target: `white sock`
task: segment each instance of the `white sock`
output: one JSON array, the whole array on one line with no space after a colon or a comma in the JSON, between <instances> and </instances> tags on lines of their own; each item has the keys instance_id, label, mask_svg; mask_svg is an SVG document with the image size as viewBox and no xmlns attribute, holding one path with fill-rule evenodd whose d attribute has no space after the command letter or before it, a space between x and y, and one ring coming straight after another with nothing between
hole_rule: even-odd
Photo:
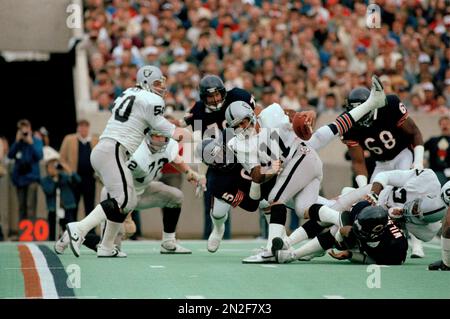
<instances>
[{"instance_id":1,"label":"white sock","mask_svg":"<svg viewBox=\"0 0 450 319\"><path fill-rule=\"evenodd\" d=\"M163 231L162 234L162 241L173 240L175 240L176 239L175 234L175 232L171 233L167 233Z\"/></svg>"},{"instance_id":2,"label":"white sock","mask_svg":"<svg viewBox=\"0 0 450 319\"><path fill-rule=\"evenodd\" d=\"M272 223L273 224L269 224L268 235L268 239L266 247L269 251L271 249L272 245L272 241L275 237L279 237L283 238L283 237L285 233L285 226L280 224L276 224Z\"/></svg>"},{"instance_id":3,"label":"white sock","mask_svg":"<svg viewBox=\"0 0 450 319\"><path fill-rule=\"evenodd\" d=\"M337 211L326 206L322 206L319 211L319 218L321 222L325 222L330 223L336 225L340 225L340 213Z\"/></svg>"},{"instance_id":4,"label":"white sock","mask_svg":"<svg viewBox=\"0 0 450 319\"><path fill-rule=\"evenodd\" d=\"M416 237L416 236L411 233L410 234L410 238L412 247L418 246L422 246L422 241Z\"/></svg>"},{"instance_id":5,"label":"white sock","mask_svg":"<svg viewBox=\"0 0 450 319\"><path fill-rule=\"evenodd\" d=\"M362 118L368 113L372 110L372 108L369 104L368 101L365 101L365 102L354 108L348 112L355 122L359 121Z\"/></svg>"},{"instance_id":6,"label":"white sock","mask_svg":"<svg viewBox=\"0 0 450 319\"><path fill-rule=\"evenodd\" d=\"M118 233L119 233L122 223L113 222L109 220L108 220L106 224L106 226L103 238L101 244L102 247L106 249L113 249L114 247L114 242Z\"/></svg>"},{"instance_id":7,"label":"white sock","mask_svg":"<svg viewBox=\"0 0 450 319\"><path fill-rule=\"evenodd\" d=\"M316 237L311 240L301 247L295 250L294 253L296 257L296 259L306 256L310 255L317 252L323 252L324 250L321 246L317 238L318 237Z\"/></svg>"},{"instance_id":8,"label":"white sock","mask_svg":"<svg viewBox=\"0 0 450 319\"><path fill-rule=\"evenodd\" d=\"M442 247L441 249L442 259L445 265L449 267L450 267L450 238L447 238L441 237L441 243Z\"/></svg>"},{"instance_id":9,"label":"white sock","mask_svg":"<svg viewBox=\"0 0 450 319\"><path fill-rule=\"evenodd\" d=\"M90 214L77 223L78 228L82 235L83 236L84 236L92 229L101 223L102 221L106 220L106 215L101 205L99 203Z\"/></svg>"},{"instance_id":10,"label":"white sock","mask_svg":"<svg viewBox=\"0 0 450 319\"><path fill-rule=\"evenodd\" d=\"M228 213L226 213L225 216L222 217L217 219L211 216L211 218L213 225L213 231L217 231L215 232L220 233L225 230L225 223L228 217Z\"/></svg>"},{"instance_id":11,"label":"white sock","mask_svg":"<svg viewBox=\"0 0 450 319\"><path fill-rule=\"evenodd\" d=\"M287 241L289 245L293 245L301 242L309 238L306 232L303 227L299 227L294 232L293 231L287 239Z\"/></svg>"}]
</instances>

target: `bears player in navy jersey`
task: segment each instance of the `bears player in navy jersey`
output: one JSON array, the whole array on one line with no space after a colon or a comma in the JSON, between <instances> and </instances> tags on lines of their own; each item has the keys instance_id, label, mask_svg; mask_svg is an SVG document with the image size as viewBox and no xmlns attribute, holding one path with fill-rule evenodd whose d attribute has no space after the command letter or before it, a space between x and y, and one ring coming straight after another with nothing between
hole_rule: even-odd
<instances>
[{"instance_id":1,"label":"bears player in navy jersey","mask_svg":"<svg viewBox=\"0 0 450 319\"><path fill-rule=\"evenodd\" d=\"M273 239L272 250L278 263L288 263L309 256L317 255L333 247L338 248L340 252L331 251L330 254L333 258L341 260L348 259L353 262L369 264L400 265L405 261L408 247L408 243L406 238L400 229L390 219L387 210L379 206L371 206L369 202L365 201L361 201L354 205L350 211L343 212L338 222L340 229L332 228L322 233L320 227L317 230L318 235L306 244L295 250L282 248L286 245L280 237ZM308 209L308 214L312 221L320 222L320 218L321 214L319 212L323 205L315 204Z\"/></svg>"},{"instance_id":2,"label":"bears player in navy jersey","mask_svg":"<svg viewBox=\"0 0 450 319\"><path fill-rule=\"evenodd\" d=\"M198 143L205 138L218 138L222 130L226 128L225 111L232 102L239 101L246 101L253 109L257 108L254 98L249 92L239 88L234 88L227 91L221 78L215 75L204 75L199 84L200 101L197 101L192 108L188 110L187 114L180 124L184 127L191 126L193 131L193 137L194 143ZM206 175L207 179L207 187L204 193L205 221L204 238L211 232L211 223L209 217L209 213L212 206L212 195L214 188L218 185L216 177L217 170L210 168L206 171L201 173ZM231 234L227 233L224 238L229 238ZM230 227L225 228L229 231Z\"/></svg>"},{"instance_id":3,"label":"bears player in navy jersey","mask_svg":"<svg viewBox=\"0 0 450 319\"><path fill-rule=\"evenodd\" d=\"M208 239L207 248L209 252L213 253L217 251L219 247L225 231L225 221L227 220L230 207L239 207L249 212L255 212L260 206L260 199L253 199L249 196L252 178L245 171L241 164L237 163L232 151L219 139L207 138L197 145L196 152L198 157L201 158L203 163L209 166L216 182L211 191L212 200L211 209L209 213L212 221L213 227ZM266 199L276 179L274 179L266 183L261 188L261 198ZM225 131L222 136L224 140L226 135ZM268 206L268 201L264 200L266 206Z\"/></svg>"},{"instance_id":4,"label":"bears player in navy jersey","mask_svg":"<svg viewBox=\"0 0 450 319\"><path fill-rule=\"evenodd\" d=\"M342 136L343 142L347 145L350 156L352 160L352 167L355 173L358 187L364 187L368 182L367 177L368 175L364 155L364 151L370 152L371 157L376 161L376 165L371 180L380 172L399 169L406 170L412 168L423 169L423 164L424 146L422 134L414 121L410 118L407 110L405 106L399 99L397 95L386 95L387 103L385 107L372 111ZM364 87L357 87L351 91L345 104L347 111L362 103L369 97L370 91ZM423 249L420 241L411 235L412 247L412 258L420 258L424 257Z\"/></svg>"}]
</instances>

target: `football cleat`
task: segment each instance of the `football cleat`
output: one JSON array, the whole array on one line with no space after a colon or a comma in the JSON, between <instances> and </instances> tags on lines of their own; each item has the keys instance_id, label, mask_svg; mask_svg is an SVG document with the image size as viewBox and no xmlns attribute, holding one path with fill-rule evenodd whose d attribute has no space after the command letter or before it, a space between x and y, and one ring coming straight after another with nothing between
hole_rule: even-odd
<instances>
[{"instance_id":1,"label":"football cleat","mask_svg":"<svg viewBox=\"0 0 450 319\"><path fill-rule=\"evenodd\" d=\"M296 260L297 259L293 250L291 249L287 250L278 250L275 256L277 264L278 263L289 263Z\"/></svg>"},{"instance_id":2,"label":"football cleat","mask_svg":"<svg viewBox=\"0 0 450 319\"><path fill-rule=\"evenodd\" d=\"M273 255L271 251L265 249L255 255L253 255L243 259L242 263L246 264L259 263L272 263L276 262L275 256Z\"/></svg>"},{"instance_id":3,"label":"football cleat","mask_svg":"<svg viewBox=\"0 0 450 319\"><path fill-rule=\"evenodd\" d=\"M162 254L191 254L192 252L191 250L184 247L178 244L175 239L171 239L169 240L164 241L161 243L160 252Z\"/></svg>"},{"instance_id":4,"label":"football cleat","mask_svg":"<svg viewBox=\"0 0 450 319\"><path fill-rule=\"evenodd\" d=\"M437 270L446 271L450 271L450 267L445 264L444 263L442 260L438 260L438 261L432 263L428 266L428 270L434 271Z\"/></svg>"},{"instance_id":5,"label":"football cleat","mask_svg":"<svg viewBox=\"0 0 450 319\"><path fill-rule=\"evenodd\" d=\"M54 251L58 254L63 254L66 248L70 245L69 236L69 235L66 229L63 234L59 239L59 240L55 242L54 247Z\"/></svg>"},{"instance_id":6,"label":"football cleat","mask_svg":"<svg viewBox=\"0 0 450 319\"><path fill-rule=\"evenodd\" d=\"M418 239L410 241L412 242L412 249L411 258L424 258L425 256L424 250L423 249L422 244Z\"/></svg>"},{"instance_id":7,"label":"football cleat","mask_svg":"<svg viewBox=\"0 0 450 319\"><path fill-rule=\"evenodd\" d=\"M296 260L303 261L309 261L313 259L313 258L322 257L325 255L325 251L321 252L314 253L306 256L304 256L299 258Z\"/></svg>"},{"instance_id":8,"label":"football cleat","mask_svg":"<svg viewBox=\"0 0 450 319\"><path fill-rule=\"evenodd\" d=\"M207 250L212 253L216 252L218 249L222 240L224 233L225 229L224 224L221 228L221 231L214 227L208 239L207 244Z\"/></svg>"},{"instance_id":9,"label":"football cleat","mask_svg":"<svg viewBox=\"0 0 450 319\"><path fill-rule=\"evenodd\" d=\"M78 228L78 224L77 222L73 222L66 225L66 229L68 233L69 237L70 246L73 253L76 257L80 257L80 248L84 240L84 238Z\"/></svg>"},{"instance_id":10,"label":"football cleat","mask_svg":"<svg viewBox=\"0 0 450 319\"><path fill-rule=\"evenodd\" d=\"M282 238L278 237L274 237L272 241L272 245L271 250L273 255L276 256L277 251L281 250L285 250L289 249L289 246Z\"/></svg>"},{"instance_id":11,"label":"football cleat","mask_svg":"<svg viewBox=\"0 0 450 319\"><path fill-rule=\"evenodd\" d=\"M383 107L388 104L387 103L387 99L384 91L381 82L378 77L374 75L373 77L372 75L372 86L368 101L372 110L374 110Z\"/></svg>"},{"instance_id":12,"label":"football cleat","mask_svg":"<svg viewBox=\"0 0 450 319\"><path fill-rule=\"evenodd\" d=\"M102 245L98 245L97 250L97 257L104 258L123 258L127 257L127 254L123 252L116 246L115 245L113 249L108 249L103 247Z\"/></svg>"}]
</instances>

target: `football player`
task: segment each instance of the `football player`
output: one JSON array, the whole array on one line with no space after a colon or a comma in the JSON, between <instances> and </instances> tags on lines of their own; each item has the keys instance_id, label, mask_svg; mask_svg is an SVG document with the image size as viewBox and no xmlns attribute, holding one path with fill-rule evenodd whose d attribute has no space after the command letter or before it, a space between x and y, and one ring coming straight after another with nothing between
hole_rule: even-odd
<instances>
[{"instance_id":1,"label":"football player","mask_svg":"<svg viewBox=\"0 0 450 319\"><path fill-rule=\"evenodd\" d=\"M319 234L309 242L296 250L288 249L283 249L286 243L279 237L273 239L272 250L278 263L287 263L328 250L335 247L343 251L339 252L331 251L330 255L334 258L341 260L348 259L353 262L369 264L398 265L402 264L405 260L408 247L408 243L406 238L402 232L389 217L387 210L379 206L373 206L367 201L361 201L352 207L350 211L343 212L341 221L344 224L333 234L332 229ZM312 220L318 220L324 206L319 204L314 204L308 210L308 214Z\"/></svg>"},{"instance_id":2,"label":"football player","mask_svg":"<svg viewBox=\"0 0 450 319\"><path fill-rule=\"evenodd\" d=\"M250 212L255 212L260 205L260 199L252 199L249 195L252 180L240 164L236 162L234 155L221 140L208 138L197 145L197 156L207 165L215 170L215 178L217 183L212 191L213 201L212 208L210 212L213 228L207 242L207 250L212 253L217 251L223 237L225 229L225 221L228 217L229 207L238 207ZM273 184L269 182L262 185L261 190L262 198L266 198ZM268 206L265 200L262 206Z\"/></svg>"},{"instance_id":3,"label":"football player","mask_svg":"<svg viewBox=\"0 0 450 319\"><path fill-rule=\"evenodd\" d=\"M445 202L441 198L441 188L440 183L435 173L430 169L412 169L410 170L396 170L378 173L374 178L370 193L367 198L371 203L376 204L388 209L390 217L400 225L403 225L409 233L422 241L430 241L437 233L441 227L441 221L447 209Z\"/></svg>"},{"instance_id":4,"label":"football player","mask_svg":"<svg viewBox=\"0 0 450 319\"><path fill-rule=\"evenodd\" d=\"M376 162L375 168L371 178L372 180L379 172L400 169L404 170L412 168L423 169L424 146L422 135L415 122L411 119L405 106L399 99L397 95L387 95L386 106L378 110L374 110L367 115L347 132L343 135L342 139L348 148L349 154L352 160L352 166L356 176L355 180L360 188L368 183L367 177L368 175L364 157L364 150L370 152L371 156ZM370 91L364 87L357 87L351 91L347 98L345 106L347 111L362 103L369 97ZM420 258L424 257L423 249L420 241L411 235L412 249L412 258Z\"/></svg>"},{"instance_id":5,"label":"football player","mask_svg":"<svg viewBox=\"0 0 450 319\"><path fill-rule=\"evenodd\" d=\"M428 270L437 270L450 271L450 206L450 180L442 188L441 194L441 198L447 206L447 211L446 215L442 229L441 246L441 251L442 259L435 262L429 265Z\"/></svg>"},{"instance_id":6,"label":"football player","mask_svg":"<svg viewBox=\"0 0 450 319\"><path fill-rule=\"evenodd\" d=\"M283 237L285 233L286 210L286 204L288 200L294 199L296 212L300 212L313 203L317 201L322 175L322 163L314 148L302 141L293 131L289 121L280 116L273 116L265 120L261 120L261 131L256 125L256 118L251 106L242 101L231 103L225 114L229 127L233 128L236 136L228 142L228 146L235 152L237 159L250 174L252 178L252 186L249 192L258 198L260 184L276 177L276 182L270 193L268 198L271 205L270 212L269 236L266 249L257 255L251 256L243 260L244 263L257 263L273 261L274 257L271 253L270 249L273 237ZM369 99L358 107L340 116L336 122L342 125L334 125L324 128L329 131L323 140L327 141L339 134L338 127L348 129L368 112L385 104L385 97L382 86L377 78L373 76L373 87ZM259 116L264 119L264 109Z\"/></svg>"},{"instance_id":7,"label":"football player","mask_svg":"<svg viewBox=\"0 0 450 319\"><path fill-rule=\"evenodd\" d=\"M141 144L136 151L126 163L126 167L131 171L136 192L137 198L137 203L135 209L140 210L159 207L162 208L167 208L163 215L163 226L162 241L160 251L163 254L191 254L190 250L183 247L176 242L175 231L181 211L181 207L183 200L183 193L178 189L155 180L160 176L160 172L165 163L171 163L176 169L185 174L188 181L196 185L201 185L204 189L206 182L205 177L200 175L189 167L178 154L178 143L174 140L169 138L159 131L151 130L146 136ZM56 244L61 252L69 244L68 240L68 233L65 233ZM118 257L124 257L128 256L124 252L120 250L121 234L116 237L115 243L116 247L119 250ZM110 197L107 190L104 186L101 193L101 202Z\"/></svg>"},{"instance_id":8,"label":"football player","mask_svg":"<svg viewBox=\"0 0 450 319\"><path fill-rule=\"evenodd\" d=\"M215 75L208 74L201 79L199 85L200 101L197 101L187 114L180 124L181 127L191 126L193 131L193 136L194 144L198 144L202 139L209 138L215 138L220 139L221 131L226 128L225 112L229 105L236 101L244 101L254 108L260 109L256 104L253 96L245 90L238 88L234 88L227 91L221 78ZM200 165L200 173L206 175L207 179L207 185L206 190L203 195L204 200L205 216L209 216L212 205L212 194L216 186L220 184L220 173L213 167L207 167ZM211 228L209 218L205 219L205 233ZM228 205L228 211L232 208Z\"/></svg>"},{"instance_id":9,"label":"football player","mask_svg":"<svg viewBox=\"0 0 450 319\"><path fill-rule=\"evenodd\" d=\"M447 208L440 196L441 192L440 184L432 169L412 170L398 170L379 173L375 178L373 184L340 196L335 201L331 201L317 211L314 217L307 213L303 216L310 219L291 234L285 241L285 247L289 247L306 239L314 237L326 227L333 225L342 226L341 211L348 209L352 204L360 200L363 196L363 191L371 189L370 194L365 198L373 205L377 204L387 210L391 218L399 228L404 228L422 241L430 241L437 233L441 227L441 220Z\"/></svg>"},{"instance_id":10,"label":"football player","mask_svg":"<svg viewBox=\"0 0 450 319\"><path fill-rule=\"evenodd\" d=\"M81 244L88 231L106 219L108 220L102 241L97 250L97 257L116 257L120 253L114 246L114 241L128 213L134 209L137 203L137 198L132 175L130 170L126 169L126 162L139 146L143 140L146 132L150 129L156 129L168 137L179 138L174 136L175 126L166 120L163 115L165 106L163 98L166 90L165 78L159 68L152 66L144 66L138 70L136 86L126 90L115 100L111 115L101 136L99 142L93 150L91 156L91 163L110 196L95 207L93 211L79 222L69 223L67 227L71 248L75 256L79 257Z\"/></svg>"}]
</instances>

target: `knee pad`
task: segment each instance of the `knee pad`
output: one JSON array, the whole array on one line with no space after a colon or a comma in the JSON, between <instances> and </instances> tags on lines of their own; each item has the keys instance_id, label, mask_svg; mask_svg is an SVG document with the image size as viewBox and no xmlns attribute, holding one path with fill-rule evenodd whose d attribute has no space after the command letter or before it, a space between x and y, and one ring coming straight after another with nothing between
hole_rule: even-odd
<instances>
[{"instance_id":1,"label":"knee pad","mask_svg":"<svg viewBox=\"0 0 450 319\"><path fill-rule=\"evenodd\" d=\"M226 216L227 216L228 213L231 207L229 204L223 201L216 198L214 198L213 208L212 209L210 213L211 217L215 219L220 219Z\"/></svg>"},{"instance_id":2,"label":"knee pad","mask_svg":"<svg viewBox=\"0 0 450 319\"><path fill-rule=\"evenodd\" d=\"M323 231L324 227L320 225L315 221L311 220L307 220L302 226L306 233L310 239L315 237Z\"/></svg>"},{"instance_id":3,"label":"knee pad","mask_svg":"<svg viewBox=\"0 0 450 319\"><path fill-rule=\"evenodd\" d=\"M102 207L108 220L112 221L113 222L122 223L125 219L127 215L122 213L117 202L114 198L110 198L101 202L100 204Z\"/></svg>"},{"instance_id":4,"label":"knee pad","mask_svg":"<svg viewBox=\"0 0 450 319\"><path fill-rule=\"evenodd\" d=\"M320 204L313 204L309 209L309 218L314 221L320 221L319 214L319 212L320 208L324 205Z\"/></svg>"},{"instance_id":5,"label":"knee pad","mask_svg":"<svg viewBox=\"0 0 450 319\"><path fill-rule=\"evenodd\" d=\"M182 191L174 187L171 190L171 194L169 202L166 205L166 207L173 208L180 208L183 202L184 196Z\"/></svg>"},{"instance_id":6,"label":"knee pad","mask_svg":"<svg viewBox=\"0 0 450 319\"><path fill-rule=\"evenodd\" d=\"M285 205L283 204L276 204L271 207L271 211L270 222L272 225L273 223L278 224L285 225L287 216L287 210Z\"/></svg>"},{"instance_id":7,"label":"knee pad","mask_svg":"<svg viewBox=\"0 0 450 319\"><path fill-rule=\"evenodd\" d=\"M328 231L318 235L317 238L322 248L325 250L329 249L334 247L335 243L336 242L334 236L330 233L332 232Z\"/></svg>"}]
</instances>

